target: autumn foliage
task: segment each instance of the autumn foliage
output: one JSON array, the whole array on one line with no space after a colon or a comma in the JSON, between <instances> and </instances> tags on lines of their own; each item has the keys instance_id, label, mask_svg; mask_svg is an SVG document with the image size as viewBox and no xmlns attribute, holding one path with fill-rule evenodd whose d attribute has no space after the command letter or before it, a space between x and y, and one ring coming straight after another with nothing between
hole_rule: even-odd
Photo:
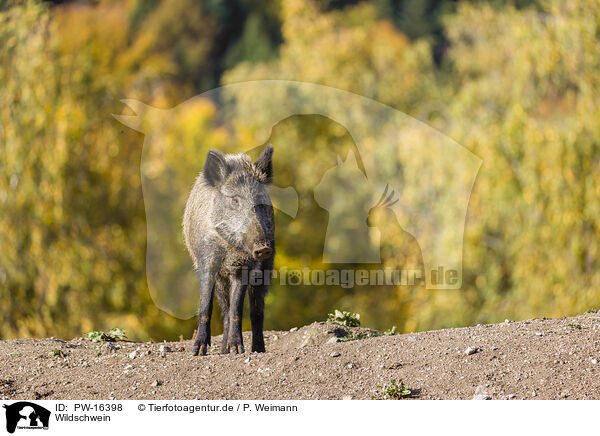
<instances>
[{"instance_id":1,"label":"autumn foliage","mask_svg":"<svg viewBox=\"0 0 600 436\"><path fill-rule=\"evenodd\" d=\"M421 286L330 288L274 286L267 299L265 329L288 328L324 318L336 308L360 313L362 325L384 330L396 324L402 332L533 317L572 315L600 305L600 4L596 0L521 2L516 5L479 2L446 2L409 20L410 2L245 1L221 2L183 0L105 1L51 4L34 1L0 1L0 312L3 338L23 336L75 336L89 330L127 329L129 338L174 338L193 329L194 320L181 320L161 312L152 301L146 284L146 222L139 170L144 136L120 124L111 114L130 113L119 100L132 97L158 108L169 108L213 87L249 80L280 79L318 83L372 98L429 124L483 160L470 200L464 236L462 290L429 290ZM303 115L284 120L273 129L276 176L284 185L293 184L299 193L298 218L277 214L278 266L322 268L324 210L314 201L312 190L327 167L316 167L326 148L345 157L354 144L345 127L321 116ZM236 114L233 130L214 129L212 121L220 115L210 101L198 101L164 134L181 145L181 155L153 154L141 171L199 171L208 147L239 151L252 145L248 138L257 114ZM377 227L389 229L380 246L385 267L421 267L419 246L384 209L372 217ZM178 185L183 200L192 185ZM415 31L415 20L423 20L422 32ZM177 211L173 211L174 226L181 222Z\"/></svg>"}]
</instances>

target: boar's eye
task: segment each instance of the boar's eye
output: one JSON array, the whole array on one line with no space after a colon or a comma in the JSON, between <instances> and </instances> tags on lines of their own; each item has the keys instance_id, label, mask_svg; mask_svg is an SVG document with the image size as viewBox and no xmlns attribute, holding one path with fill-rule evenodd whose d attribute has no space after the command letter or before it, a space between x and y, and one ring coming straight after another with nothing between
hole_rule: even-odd
<instances>
[{"instance_id":1,"label":"boar's eye","mask_svg":"<svg viewBox=\"0 0 600 436\"><path fill-rule=\"evenodd\" d=\"M229 197L229 203L231 207L231 208L235 209L239 208L240 204L240 201L239 197L235 196L233 197Z\"/></svg>"}]
</instances>

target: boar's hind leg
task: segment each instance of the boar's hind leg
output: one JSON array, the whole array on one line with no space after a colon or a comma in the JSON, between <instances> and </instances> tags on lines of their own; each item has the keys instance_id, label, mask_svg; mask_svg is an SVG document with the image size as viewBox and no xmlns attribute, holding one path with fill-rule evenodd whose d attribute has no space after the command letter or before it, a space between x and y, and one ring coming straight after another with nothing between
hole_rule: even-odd
<instances>
[{"instance_id":1,"label":"boar's hind leg","mask_svg":"<svg viewBox=\"0 0 600 436\"><path fill-rule=\"evenodd\" d=\"M199 268L198 273L200 288L200 295L199 322L197 332L192 351L192 355L205 355L207 351L207 346L209 346L211 341L211 334L210 325L213 303L213 290L214 290L216 263L213 265L209 264Z\"/></svg>"},{"instance_id":2,"label":"boar's hind leg","mask_svg":"<svg viewBox=\"0 0 600 436\"><path fill-rule=\"evenodd\" d=\"M264 286L256 287L249 286L248 290L249 298L250 314L252 329L252 352L265 352L265 347L263 333L264 311L264 301L266 290Z\"/></svg>"},{"instance_id":3,"label":"boar's hind leg","mask_svg":"<svg viewBox=\"0 0 600 436\"><path fill-rule=\"evenodd\" d=\"M233 278L231 282L229 315L229 326L228 343L230 352L239 353L244 353L244 349L242 335L242 328L243 304L246 288L246 286L240 278Z\"/></svg>"},{"instance_id":4,"label":"boar's hind leg","mask_svg":"<svg viewBox=\"0 0 600 436\"><path fill-rule=\"evenodd\" d=\"M226 306L227 307L222 309L224 314L223 319L223 334L220 352L223 354L228 353L228 347L229 327L230 323L229 319L229 308L230 307Z\"/></svg>"}]
</instances>

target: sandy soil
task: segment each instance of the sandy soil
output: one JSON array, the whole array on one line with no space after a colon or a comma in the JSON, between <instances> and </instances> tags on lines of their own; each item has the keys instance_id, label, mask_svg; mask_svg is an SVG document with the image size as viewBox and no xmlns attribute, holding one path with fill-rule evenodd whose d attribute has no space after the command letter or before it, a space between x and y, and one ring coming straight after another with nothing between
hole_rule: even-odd
<instances>
[{"instance_id":1,"label":"sandy soil","mask_svg":"<svg viewBox=\"0 0 600 436\"><path fill-rule=\"evenodd\" d=\"M316 323L286 332L266 331L266 354L219 355L220 337L214 337L209 356L191 356L191 341L162 343L115 342L116 350L100 349L98 344L82 338L66 341L58 339L23 339L0 341L0 399L366 399L385 397L385 386L392 386L392 380L402 380L411 393L407 398L418 399L600 399L600 313L594 312L571 318L542 319L387 336L367 337L377 332L356 328L349 329L352 336L368 336L363 339L338 342L346 332L338 326L328 323ZM244 343L250 344L249 334L244 333Z\"/></svg>"}]
</instances>

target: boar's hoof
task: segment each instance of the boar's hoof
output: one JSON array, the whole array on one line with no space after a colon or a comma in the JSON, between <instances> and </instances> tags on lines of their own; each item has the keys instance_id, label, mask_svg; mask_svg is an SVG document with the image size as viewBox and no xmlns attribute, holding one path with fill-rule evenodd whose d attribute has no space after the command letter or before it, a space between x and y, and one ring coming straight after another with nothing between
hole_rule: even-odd
<instances>
[{"instance_id":1,"label":"boar's hoof","mask_svg":"<svg viewBox=\"0 0 600 436\"><path fill-rule=\"evenodd\" d=\"M241 353L245 353L244 346L242 345L230 345L230 353L240 354Z\"/></svg>"},{"instance_id":2,"label":"boar's hoof","mask_svg":"<svg viewBox=\"0 0 600 436\"><path fill-rule=\"evenodd\" d=\"M229 344L228 346L227 342L223 341L221 345L220 352L222 354L228 354L229 352Z\"/></svg>"},{"instance_id":3,"label":"boar's hoof","mask_svg":"<svg viewBox=\"0 0 600 436\"><path fill-rule=\"evenodd\" d=\"M197 356L198 354L202 355L206 355L207 351L207 344L201 344L203 345L198 344L194 344L192 351L192 355Z\"/></svg>"}]
</instances>

